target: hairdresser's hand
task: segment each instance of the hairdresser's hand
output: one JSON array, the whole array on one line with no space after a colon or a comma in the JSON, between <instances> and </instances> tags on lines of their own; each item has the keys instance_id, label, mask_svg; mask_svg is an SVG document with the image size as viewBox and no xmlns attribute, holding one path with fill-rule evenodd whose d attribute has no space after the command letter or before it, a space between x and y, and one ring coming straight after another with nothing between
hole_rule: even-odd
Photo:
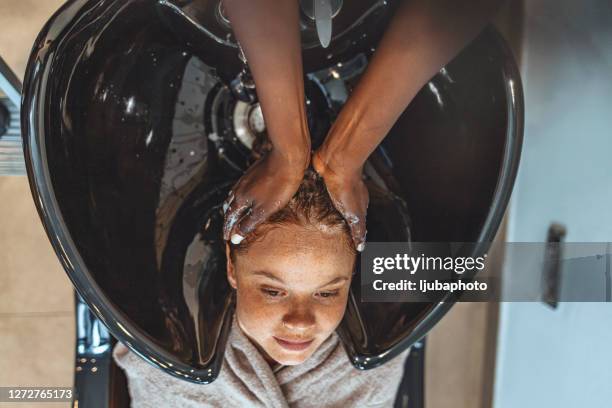
<instances>
[{"instance_id":1,"label":"hairdresser's hand","mask_svg":"<svg viewBox=\"0 0 612 408\"><path fill-rule=\"evenodd\" d=\"M226 241L231 239L232 243L238 244L261 223L265 221L273 214L285 206L297 191L304 175L305 170L308 166L310 157L306 153L295 156L287 155L273 149L267 154L252 165L233 188L224 205L225 216L224 225L224 237Z\"/></svg>"},{"instance_id":2,"label":"hairdresser's hand","mask_svg":"<svg viewBox=\"0 0 612 408\"><path fill-rule=\"evenodd\" d=\"M365 248L366 232L366 218L369 201L369 196L368 191L363 181L362 174L363 165L349 163L343 160L336 160L325 153L324 149L319 149L313 156L312 163L315 170L324 180L328 192L336 209L340 212L346 221L350 228L353 241L356 249L360 252Z\"/></svg>"}]
</instances>

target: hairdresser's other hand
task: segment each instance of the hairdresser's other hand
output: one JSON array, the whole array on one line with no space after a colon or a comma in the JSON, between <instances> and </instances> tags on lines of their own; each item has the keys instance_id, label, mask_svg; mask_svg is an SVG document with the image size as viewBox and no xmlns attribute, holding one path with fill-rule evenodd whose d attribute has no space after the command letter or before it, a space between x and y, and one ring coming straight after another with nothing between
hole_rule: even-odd
<instances>
[{"instance_id":1,"label":"hairdresser's other hand","mask_svg":"<svg viewBox=\"0 0 612 408\"><path fill-rule=\"evenodd\" d=\"M353 241L356 249L360 252L365 248L366 232L366 218L369 201L369 196L368 191L363 181L362 174L363 165L353 164L344 160L336 160L325 153L324 149L319 149L313 156L312 160L315 171L323 178L328 192L336 209L340 212L346 221L350 228Z\"/></svg>"},{"instance_id":2,"label":"hairdresser's other hand","mask_svg":"<svg viewBox=\"0 0 612 408\"><path fill-rule=\"evenodd\" d=\"M261 223L265 221L273 214L286 205L298 189L309 163L309 154L288 155L274 149L252 165L233 188L224 204L225 219L224 224L224 237L226 241L231 239L232 243L238 244Z\"/></svg>"}]
</instances>

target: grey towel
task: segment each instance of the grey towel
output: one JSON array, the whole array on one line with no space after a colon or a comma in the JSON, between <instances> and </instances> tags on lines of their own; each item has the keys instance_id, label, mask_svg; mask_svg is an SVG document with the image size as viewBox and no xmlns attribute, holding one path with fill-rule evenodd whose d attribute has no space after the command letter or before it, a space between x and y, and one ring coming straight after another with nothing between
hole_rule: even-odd
<instances>
[{"instance_id":1,"label":"grey towel","mask_svg":"<svg viewBox=\"0 0 612 408\"><path fill-rule=\"evenodd\" d=\"M113 351L113 358L127 375L129 392L133 408L196 407L272 407L277 408L296 407L300 408L319 407L392 407L403 372L403 365L408 352L403 353L383 366L366 371L359 371L352 366L336 334L331 335L306 362L296 366L286 366L274 371L234 321L229 338L220 375L211 385L199 385L178 379L149 364L119 342Z\"/></svg>"}]
</instances>

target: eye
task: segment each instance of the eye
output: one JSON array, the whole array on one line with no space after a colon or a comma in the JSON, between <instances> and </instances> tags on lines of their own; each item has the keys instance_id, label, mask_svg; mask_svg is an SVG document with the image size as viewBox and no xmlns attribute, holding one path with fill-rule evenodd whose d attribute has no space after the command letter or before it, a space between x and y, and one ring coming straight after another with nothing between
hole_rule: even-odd
<instances>
[{"instance_id":1,"label":"eye","mask_svg":"<svg viewBox=\"0 0 612 408\"><path fill-rule=\"evenodd\" d=\"M330 291L320 292L315 295L322 298L331 298L339 295L339 290L334 290L336 291Z\"/></svg>"},{"instance_id":2,"label":"eye","mask_svg":"<svg viewBox=\"0 0 612 408\"><path fill-rule=\"evenodd\" d=\"M266 296L269 297L274 298L281 297L283 294L284 293L280 290L268 288L261 288L262 293Z\"/></svg>"}]
</instances>

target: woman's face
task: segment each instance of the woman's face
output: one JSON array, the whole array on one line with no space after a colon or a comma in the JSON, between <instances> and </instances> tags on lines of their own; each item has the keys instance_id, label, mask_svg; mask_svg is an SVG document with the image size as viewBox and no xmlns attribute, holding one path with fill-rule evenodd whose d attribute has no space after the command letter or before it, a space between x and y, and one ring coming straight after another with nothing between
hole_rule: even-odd
<instances>
[{"instance_id":1,"label":"woman's face","mask_svg":"<svg viewBox=\"0 0 612 408\"><path fill-rule=\"evenodd\" d=\"M356 255L346 244L340 232L312 229L294 225L283 225L271 229L260 239L250 244L247 250L235 255L235 262L231 261L228 248L228 280L237 292L236 316L240 327L245 333L268 357L283 365L294 365L304 363L338 326L344 314Z\"/></svg>"}]
</instances>

